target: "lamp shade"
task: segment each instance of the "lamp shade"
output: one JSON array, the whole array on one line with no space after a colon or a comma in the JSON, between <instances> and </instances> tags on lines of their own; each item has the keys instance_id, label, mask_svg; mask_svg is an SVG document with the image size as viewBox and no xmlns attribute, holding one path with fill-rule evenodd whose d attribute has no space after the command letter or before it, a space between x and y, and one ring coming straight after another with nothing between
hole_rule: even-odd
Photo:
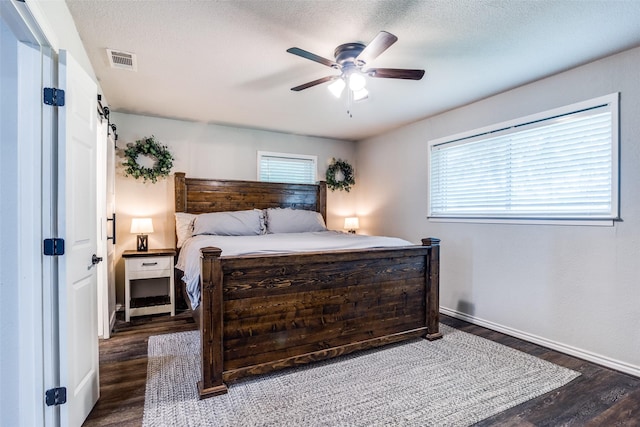
<instances>
[{"instance_id":1,"label":"lamp shade","mask_svg":"<svg viewBox=\"0 0 640 427\"><path fill-rule=\"evenodd\" d=\"M329 91L338 99L341 95L346 85L345 81L341 78L338 78L332 83L328 86Z\"/></svg>"},{"instance_id":2,"label":"lamp shade","mask_svg":"<svg viewBox=\"0 0 640 427\"><path fill-rule=\"evenodd\" d=\"M353 91L353 97L354 101L362 101L368 98L368 90L365 88L362 89L357 91Z\"/></svg>"},{"instance_id":3,"label":"lamp shade","mask_svg":"<svg viewBox=\"0 0 640 427\"><path fill-rule=\"evenodd\" d=\"M359 229L359 221L358 217L346 217L345 220L344 225L344 229L351 230L355 230Z\"/></svg>"},{"instance_id":4,"label":"lamp shade","mask_svg":"<svg viewBox=\"0 0 640 427\"><path fill-rule=\"evenodd\" d=\"M153 233L154 230L152 220L151 218L133 218L131 223L131 227L130 232L133 234L142 234Z\"/></svg>"},{"instance_id":5,"label":"lamp shade","mask_svg":"<svg viewBox=\"0 0 640 427\"><path fill-rule=\"evenodd\" d=\"M352 91L356 92L361 90L365 88L366 84L366 80L364 76L358 72L354 71L349 76L349 87Z\"/></svg>"}]
</instances>

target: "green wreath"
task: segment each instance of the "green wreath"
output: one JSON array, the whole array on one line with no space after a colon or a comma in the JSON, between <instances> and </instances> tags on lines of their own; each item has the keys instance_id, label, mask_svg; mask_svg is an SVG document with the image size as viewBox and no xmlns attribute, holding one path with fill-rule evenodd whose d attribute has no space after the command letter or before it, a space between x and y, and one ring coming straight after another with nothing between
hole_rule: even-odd
<instances>
[{"instance_id":1,"label":"green wreath","mask_svg":"<svg viewBox=\"0 0 640 427\"><path fill-rule=\"evenodd\" d=\"M125 176L131 176L137 179L142 177L145 183L148 180L155 183L159 177L164 177L168 176L173 165L173 157L166 147L155 140L154 136L150 136L139 140L132 144L128 144L126 149L124 150L124 154L126 161L122 163L125 168ZM153 167L146 167L141 165L136 161L140 154L155 159Z\"/></svg>"},{"instance_id":2,"label":"green wreath","mask_svg":"<svg viewBox=\"0 0 640 427\"><path fill-rule=\"evenodd\" d=\"M348 163L340 159L336 160L334 157L332 164L328 168L326 172L326 180L328 188L333 191L338 190L342 190L349 192L351 188L355 183L353 167Z\"/></svg>"}]
</instances>

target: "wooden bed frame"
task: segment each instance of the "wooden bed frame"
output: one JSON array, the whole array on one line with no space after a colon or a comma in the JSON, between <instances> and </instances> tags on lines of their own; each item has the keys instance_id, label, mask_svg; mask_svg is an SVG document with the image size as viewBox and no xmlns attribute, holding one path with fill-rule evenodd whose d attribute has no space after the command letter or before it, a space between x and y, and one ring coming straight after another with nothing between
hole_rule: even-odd
<instances>
[{"instance_id":1,"label":"wooden bed frame","mask_svg":"<svg viewBox=\"0 0 640 427\"><path fill-rule=\"evenodd\" d=\"M201 399L227 392L227 384L243 377L295 366L418 337L434 340L442 337L439 331L439 239L427 238L415 246L278 255L223 257L219 248L203 247L201 259L201 302L197 315L201 333L202 357L202 379L198 384ZM180 212L198 213L276 207L287 207L319 211L326 218L326 184L311 185L186 178L184 173L175 173L175 211Z\"/></svg>"}]
</instances>

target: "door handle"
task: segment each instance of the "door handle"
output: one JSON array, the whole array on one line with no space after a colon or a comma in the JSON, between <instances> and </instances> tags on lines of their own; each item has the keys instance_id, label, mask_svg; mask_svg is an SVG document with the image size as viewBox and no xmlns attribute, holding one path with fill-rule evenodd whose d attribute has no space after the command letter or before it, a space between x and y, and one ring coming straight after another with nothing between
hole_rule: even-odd
<instances>
[{"instance_id":1,"label":"door handle","mask_svg":"<svg viewBox=\"0 0 640 427\"><path fill-rule=\"evenodd\" d=\"M88 270L92 268L95 265L101 262L103 259L102 257L98 257L95 253L94 255L93 253L90 266L88 266Z\"/></svg>"},{"instance_id":2,"label":"door handle","mask_svg":"<svg viewBox=\"0 0 640 427\"><path fill-rule=\"evenodd\" d=\"M106 221L112 221L112 228L111 233L112 231L112 235L111 237L107 236L107 240L112 240L114 245L116 244L116 215L114 212L112 215L112 218L106 218Z\"/></svg>"}]
</instances>

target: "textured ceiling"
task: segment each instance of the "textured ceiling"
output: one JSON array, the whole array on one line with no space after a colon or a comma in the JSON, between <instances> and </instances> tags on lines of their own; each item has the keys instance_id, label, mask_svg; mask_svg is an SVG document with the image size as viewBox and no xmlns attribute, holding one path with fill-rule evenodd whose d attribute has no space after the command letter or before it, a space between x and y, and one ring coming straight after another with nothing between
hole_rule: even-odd
<instances>
[{"instance_id":1,"label":"textured ceiling","mask_svg":"<svg viewBox=\"0 0 640 427\"><path fill-rule=\"evenodd\" d=\"M66 0L105 95L113 111L343 139L358 140L454 108L640 44L640 1L634 0L453 0L425 1L404 0L384 1L365 0L281 1L269 0L205 1ZM352 118L346 112L346 103L333 97L324 84L296 93L289 88L338 72L325 66L285 52L295 46L332 60L335 47L346 42L369 43L381 29L395 34L399 40L369 65L377 67L426 69L425 77L420 81L369 78L370 99L352 106ZM106 48L137 54L137 72L110 68Z\"/></svg>"}]
</instances>

